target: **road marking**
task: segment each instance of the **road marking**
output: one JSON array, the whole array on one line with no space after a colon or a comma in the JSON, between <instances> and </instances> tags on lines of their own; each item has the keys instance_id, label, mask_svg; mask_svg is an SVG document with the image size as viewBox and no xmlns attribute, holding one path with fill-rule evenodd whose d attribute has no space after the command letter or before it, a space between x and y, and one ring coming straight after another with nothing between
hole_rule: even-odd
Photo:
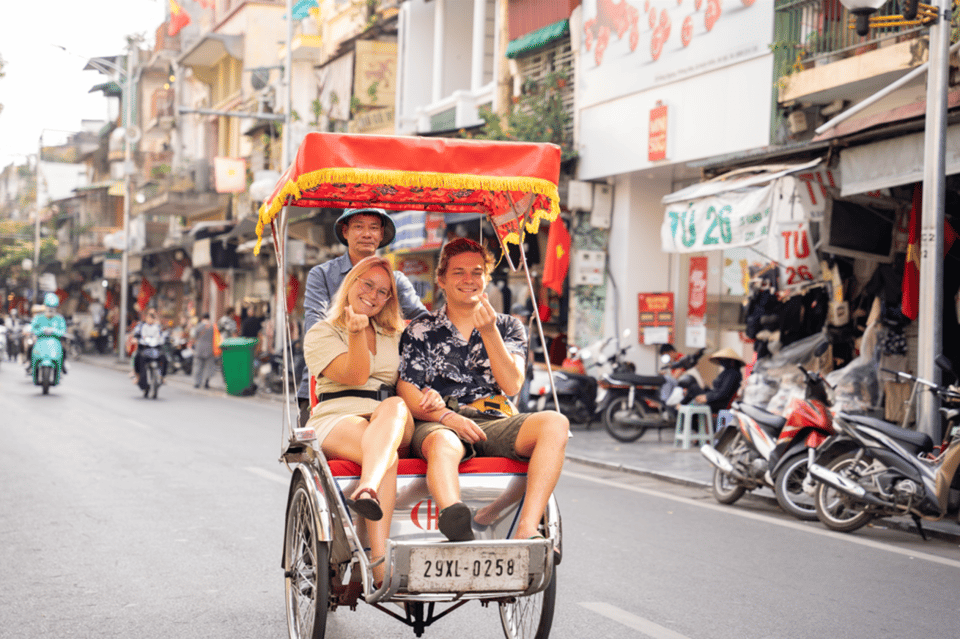
<instances>
[{"instance_id":1,"label":"road marking","mask_svg":"<svg viewBox=\"0 0 960 639\"><path fill-rule=\"evenodd\" d=\"M133 419L127 418L125 421L129 424L139 429L146 430L150 430L151 428L150 426L139 421Z\"/></svg>"},{"instance_id":2,"label":"road marking","mask_svg":"<svg viewBox=\"0 0 960 639\"><path fill-rule=\"evenodd\" d=\"M853 535L831 531L824 528L818 528L798 522L783 520L726 506L699 501L662 492L621 483L615 481L591 476L571 471L564 470L562 474L579 479L665 499L687 505L775 525L811 534L818 535L845 542L944 565L960 569L960 561L946 558L920 551L899 548Z\"/></svg>"},{"instance_id":3,"label":"road marking","mask_svg":"<svg viewBox=\"0 0 960 639\"><path fill-rule=\"evenodd\" d=\"M579 602L579 605L628 627L636 630L653 639L689 639L684 635L680 634L646 619L633 614L609 604L600 602Z\"/></svg>"},{"instance_id":4,"label":"road marking","mask_svg":"<svg viewBox=\"0 0 960 639\"><path fill-rule=\"evenodd\" d=\"M250 472L266 479L280 483L284 485L289 485L289 478L276 473L255 467L245 467L244 469Z\"/></svg>"}]
</instances>

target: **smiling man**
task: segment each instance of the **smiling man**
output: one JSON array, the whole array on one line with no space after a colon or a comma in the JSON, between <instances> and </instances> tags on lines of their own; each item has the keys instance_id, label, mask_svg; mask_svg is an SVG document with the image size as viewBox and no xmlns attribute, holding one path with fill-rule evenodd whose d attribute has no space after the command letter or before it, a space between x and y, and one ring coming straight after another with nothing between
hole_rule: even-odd
<instances>
[{"instance_id":1,"label":"smiling man","mask_svg":"<svg viewBox=\"0 0 960 639\"><path fill-rule=\"evenodd\" d=\"M338 240L347 247L347 251L342 255L312 268L308 273L304 297L304 335L320 319L326 314L329 305L347 274L359 261L375 254L377 250L390 244L395 237L396 229L392 219L384 209L377 208L347 209L338 219L334 226ZM405 319L414 319L428 313L408 278L398 270L393 270L401 313ZM297 394L300 411L300 424L304 424L309 415L309 372L305 366Z\"/></svg>"},{"instance_id":2,"label":"smiling man","mask_svg":"<svg viewBox=\"0 0 960 639\"><path fill-rule=\"evenodd\" d=\"M482 511L475 516L460 499L458 465L473 456L506 457L529 463L525 497L514 535L518 540L542 536L539 525L562 468L569 429L568 419L556 411L520 414L506 396L517 395L524 380L527 342L523 324L513 316L496 313L484 294L494 262L491 254L478 243L460 237L443 246L436 275L438 285L445 293L446 305L426 317L410 322L401 339L401 366L397 392L406 402L417 422L410 452L427 460L427 482L431 495L441 509L438 524L441 532L451 541L468 541L474 538L473 524L488 525L490 516ZM435 389L447 402L446 409L426 410L421 407L422 389Z\"/></svg>"}]
</instances>

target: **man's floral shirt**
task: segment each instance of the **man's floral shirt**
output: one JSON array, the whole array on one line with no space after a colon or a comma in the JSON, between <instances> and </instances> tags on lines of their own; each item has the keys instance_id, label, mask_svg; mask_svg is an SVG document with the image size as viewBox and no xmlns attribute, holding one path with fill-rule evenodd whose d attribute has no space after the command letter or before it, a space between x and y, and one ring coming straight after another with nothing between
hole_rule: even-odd
<instances>
[{"instance_id":1,"label":"man's floral shirt","mask_svg":"<svg viewBox=\"0 0 960 639\"><path fill-rule=\"evenodd\" d=\"M462 407L479 399L502 393L493 376L489 358L478 331L474 328L467 342L449 319L444 305L436 312L411 322L404 331L400 343L400 378L421 389L432 388L445 398L454 396ZM525 362L527 350L526 332L521 322L512 316L497 313L496 325L509 352L519 355Z\"/></svg>"}]
</instances>

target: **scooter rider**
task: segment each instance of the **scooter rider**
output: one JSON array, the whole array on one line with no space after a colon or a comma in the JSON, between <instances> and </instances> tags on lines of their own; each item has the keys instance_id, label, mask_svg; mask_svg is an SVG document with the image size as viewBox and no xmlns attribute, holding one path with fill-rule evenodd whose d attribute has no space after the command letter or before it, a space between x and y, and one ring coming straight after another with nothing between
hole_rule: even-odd
<instances>
[{"instance_id":1,"label":"scooter rider","mask_svg":"<svg viewBox=\"0 0 960 639\"><path fill-rule=\"evenodd\" d=\"M162 347L166 339L166 334L158 319L157 311L152 308L147 310L144 322L139 323L134 330L132 336L137 346L134 358L134 369L137 381L142 385L142 347ZM159 356L161 383L163 383L167 368L167 359L165 353L160 349Z\"/></svg>"},{"instance_id":2,"label":"scooter rider","mask_svg":"<svg viewBox=\"0 0 960 639\"><path fill-rule=\"evenodd\" d=\"M26 357L28 367L32 367L32 351L38 340L51 337L59 339L65 335L67 329L65 319L57 311L59 304L59 298L54 292L48 292L44 297L44 312L35 316L31 323L31 329L36 338L33 345L29 348ZM65 363L66 357L66 352L64 349L61 364L63 373L68 373Z\"/></svg>"}]
</instances>

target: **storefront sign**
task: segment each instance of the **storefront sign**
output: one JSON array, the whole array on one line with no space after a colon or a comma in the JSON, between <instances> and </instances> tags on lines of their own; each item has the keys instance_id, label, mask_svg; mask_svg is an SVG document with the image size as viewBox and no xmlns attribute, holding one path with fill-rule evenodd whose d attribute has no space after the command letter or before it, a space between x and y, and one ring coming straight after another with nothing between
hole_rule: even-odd
<instances>
[{"instance_id":1,"label":"storefront sign","mask_svg":"<svg viewBox=\"0 0 960 639\"><path fill-rule=\"evenodd\" d=\"M662 293L638 293L638 339L640 344L655 344L672 342L674 329L674 301L672 292Z\"/></svg>"},{"instance_id":2,"label":"storefront sign","mask_svg":"<svg viewBox=\"0 0 960 639\"><path fill-rule=\"evenodd\" d=\"M441 245L444 226L443 213L438 213L419 211L406 211L390 214L397 229L395 238L389 249L396 251L417 251L438 249Z\"/></svg>"},{"instance_id":3,"label":"storefront sign","mask_svg":"<svg viewBox=\"0 0 960 639\"><path fill-rule=\"evenodd\" d=\"M432 310L434 285L433 277L434 273L434 259L432 254L398 256L395 260L395 268L405 274L428 310Z\"/></svg>"},{"instance_id":4,"label":"storefront sign","mask_svg":"<svg viewBox=\"0 0 960 639\"><path fill-rule=\"evenodd\" d=\"M650 118L648 134L648 161L654 161L663 160L667 158L667 134L668 106L662 104L658 101L657 106L650 111Z\"/></svg>"}]
</instances>

